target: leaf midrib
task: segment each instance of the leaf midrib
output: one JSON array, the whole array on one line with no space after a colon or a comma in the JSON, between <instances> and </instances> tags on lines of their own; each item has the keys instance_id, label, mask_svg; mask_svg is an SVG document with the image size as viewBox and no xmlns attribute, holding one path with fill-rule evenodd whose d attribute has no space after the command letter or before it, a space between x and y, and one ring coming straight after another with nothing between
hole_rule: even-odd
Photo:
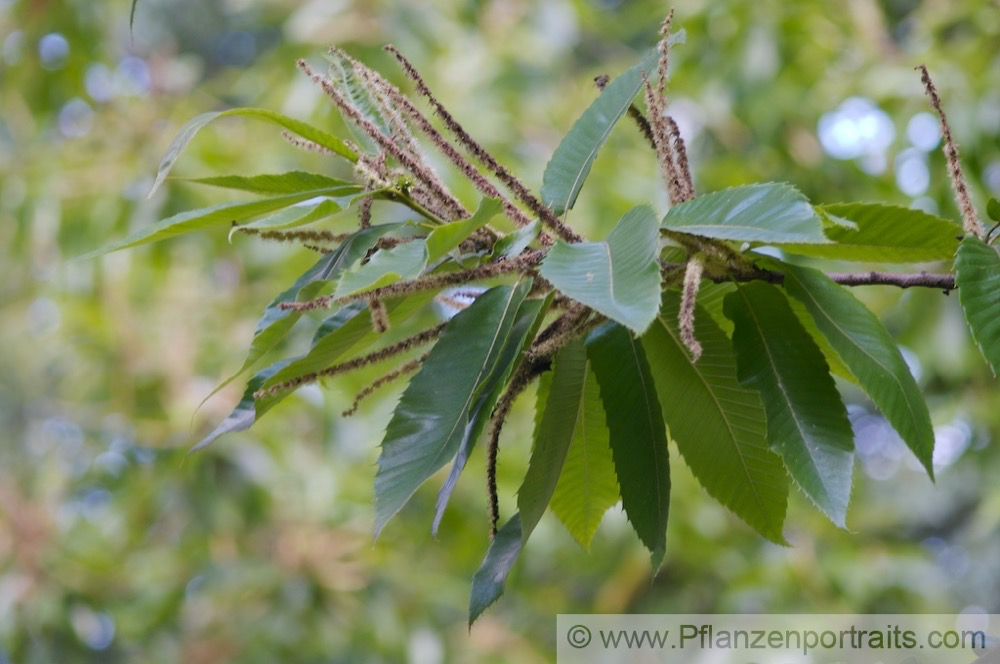
<instances>
[{"instance_id":1,"label":"leaf midrib","mask_svg":"<svg viewBox=\"0 0 1000 664\"><path fill-rule=\"evenodd\" d=\"M592 497L590 477L589 456L588 457L589 448L586 435L586 420L585 411L587 379L589 375L589 361L585 366L581 388L577 405L576 425L570 439L570 445L574 444L573 440L578 435L581 442L582 452L582 463L585 480L583 487L584 520L585 524L591 523L590 515L592 507Z\"/></svg>"},{"instance_id":2,"label":"leaf midrib","mask_svg":"<svg viewBox=\"0 0 1000 664\"><path fill-rule=\"evenodd\" d=\"M752 491L761 513L769 522L768 513L764 501L758 490L739 446L736 441L734 427L741 428L734 424L731 424L718 398L695 364L691 362L691 367L694 373L702 383L705 389L712 399L730 435L729 439L732 443ZM663 328L669 335L679 349L683 348L682 343L662 318L658 317Z\"/></svg>"},{"instance_id":3,"label":"leaf midrib","mask_svg":"<svg viewBox=\"0 0 1000 664\"><path fill-rule=\"evenodd\" d=\"M790 275L786 274L786 279L789 275L798 283L802 291L814 304L823 316L846 340L886 373L898 387L913 423L918 420L906 391L902 383L893 371L869 353L866 349L855 342L834 319L830 317L819 302L794 274ZM840 358L847 364L846 358ZM852 368L851 372L857 374Z\"/></svg>"},{"instance_id":4,"label":"leaf midrib","mask_svg":"<svg viewBox=\"0 0 1000 664\"><path fill-rule=\"evenodd\" d=\"M649 407L650 399L642 364L639 360L638 351L636 345L636 339L631 334L627 334L632 352L632 358L635 363L640 386L643 393L643 398L644 410L646 414L648 427L650 432L654 432L656 423L652 416L651 408ZM656 503L657 511L657 523L660 523L663 516L661 507L662 501L661 487L663 478L660 477L660 452L657 446L653 440L654 462L654 467L657 477L656 487L657 493L657 499Z\"/></svg>"},{"instance_id":5,"label":"leaf midrib","mask_svg":"<svg viewBox=\"0 0 1000 664\"><path fill-rule=\"evenodd\" d=\"M744 300L748 312L753 321L755 327L759 333L768 362L789 411L809 454L811 460L815 467L816 459L813 455L814 450L809 437L790 398L788 398L789 390L781 374L777 369L771 347L758 318L749 300L741 289L736 290ZM826 499L830 500L829 494L820 474L820 482Z\"/></svg>"},{"instance_id":6,"label":"leaf midrib","mask_svg":"<svg viewBox=\"0 0 1000 664\"><path fill-rule=\"evenodd\" d=\"M638 92L639 85L636 85L633 93L615 114L613 118L609 121L606 128L601 134L600 138L594 145L578 169L566 199L563 203L563 222L568 218L570 207L570 202L573 198L578 186L584 177L584 173L596 158L597 154L603 146L608 137Z\"/></svg>"},{"instance_id":7,"label":"leaf midrib","mask_svg":"<svg viewBox=\"0 0 1000 664\"><path fill-rule=\"evenodd\" d=\"M505 303L502 316L483 360L473 386L459 414L437 452L429 464L425 464L425 468L436 465L440 460L443 453L462 420L466 417L469 405L476 394L476 388L479 386L492 354L504 323L506 319L518 287L514 286L510 288L508 297Z\"/></svg>"}]
</instances>

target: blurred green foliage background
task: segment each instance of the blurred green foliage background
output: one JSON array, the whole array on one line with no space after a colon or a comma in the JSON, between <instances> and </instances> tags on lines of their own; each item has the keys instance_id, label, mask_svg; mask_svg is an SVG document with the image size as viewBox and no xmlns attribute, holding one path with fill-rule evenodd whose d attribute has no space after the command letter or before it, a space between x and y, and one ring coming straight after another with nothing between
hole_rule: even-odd
<instances>
[{"instance_id":1,"label":"blurred green foliage background","mask_svg":"<svg viewBox=\"0 0 1000 664\"><path fill-rule=\"evenodd\" d=\"M298 56L320 63L323 48L336 43L408 89L381 44L400 46L468 130L534 187L562 134L594 96L593 76L625 70L653 42L666 6L646 0L218 0L140 0L132 35L128 0L0 0L0 546L0 662L552 662L556 615L568 612L1000 612L1000 413L997 384L967 336L955 297L874 287L859 293L897 335L931 404L938 441L938 482L934 486L862 395L845 386L860 447L849 533L834 528L798 494L792 498L785 549L764 542L709 499L677 461L666 564L657 578L619 509L609 512L590 553L580 550L555 518L544 519L512 576L506 597L468 633L465 622L469 582L489 543L482 451L477 450L436 541L428 536L435 486L426 487L374 545L371 541L373 461L398 385L347 421L337 415L373 373L302 390L254 428L184 460L194 437L228 413L242 391L235 383L191 415L216 382L239 366L261 309L311 262L308 252L238 237L228 246L224 229L84 262L72 258L182 209L225 201L227 194L173 182L146 201L157 163L179 126L198 113L238 105L263 106L342 131L331 106L292 66ZM1000 4L994 0L803 0L797 3L678 0L675 26L687 30L687 43L672 52L671 106L688 140L699 192L759 181L791 181L817 202L872 200L923 207L956 219L938 139L914 65L927 63L944 100L979 209L1000 189ZM655 161L636 131L622 123L600 157L569 222L598 237L628 208L645 200L667 209ZM305 169L341 173L328 157L296 151L270 127L236 119L217 123L198 136L174 173L189 176ZM532 397L524 396L505 432L501 463L501 511L509 515L530 447ZM308 338L305 325L284 350L294 350Z\"/></svg>"}]
</instances>

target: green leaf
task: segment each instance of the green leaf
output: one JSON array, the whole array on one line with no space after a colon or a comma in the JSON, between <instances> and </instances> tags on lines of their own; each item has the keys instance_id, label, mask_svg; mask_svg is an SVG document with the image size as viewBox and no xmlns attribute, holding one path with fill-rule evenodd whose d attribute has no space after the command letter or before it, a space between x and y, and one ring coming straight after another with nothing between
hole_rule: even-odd
<instances>
[{"instance_id":1,"label":"green leaf","mask_svg":"<svg viewBox=\"0 0 1000 664\"><path fill-rule=\"evenodd\" d=\"M549 251L540 268L541 275L552 283L559 291L639 333L645 330L655 317L659 306L661 277L657 257L658 238L657 225L654 213L648 206L638 206L625 214L604 242L569 244L559 241Z\"/></svg>"},{"instance_id":2,"label":"green leaf","mask_svg":"<svg viewBox=\"0 0 1000 664\"><path fill-rule=\"evenodd\" d=\"M582 398L588 372L586 346L577 338L560 350L555 359L546 401L540 408L544 413L535 430L534 443L527 471L518 493L518 506L522 524L522 538L526 541L548 506L559 480L571 441L577 433L576 427L582 416Z\"/></svg>"},{"instance_id":3,"label":"green leaf","mask_svg":"<svg viewBox=\"0 0 1000 664\"><path fill-rule=\"evenodd\" d=\"M279 174L265 174L253 176L240 176L232 175L197 178L173 178L180 181L212 186L261 194L287 194L326 188L345 187L361 188L353 183L329 177L321 174L299 171L292 171Z\"/></svg>"},{"instance_id":4,"label":"green leaf","mask_svg":"<svg viewBox=\"0 0 1000 664\"><path fill-rule=\"evenodd\" d=\"M804 304L823 334L865 391L925 467L933 480L933 456L934 436L929 413L920 390L893 339L874 315L845 288L835 283L817 270L786 264L783 268L785 272L785 287L789 294Z\"/></svg>"},{"instance_id":5,"label":"green leaf","mask_svg":"<svg viewBox=\"0 0 1000 664\"><path fill-rule=\"evenodd\" d=\"M132 0L131 8L130 13L129 24L130 36L133 30L134 21L138 0Z\"/></svg>"},{"instance_id":6,"label":"green leaf","mask_svg":"<svg viewBox=\"0 0 1000 664\"><path fill-rule=\"evenodd\" d=\"M681 340L677 322L681 296L675 291L664 291L661 313L642 339L670 434L692 472L708 493L768 539L784 545L782 530L786 510L788 489L786 473L779 457L769 450L766 439L766 417L759 393L742 387L738 381L736 363L729 340L702 306L696 307L696 336L704 349L700 361L693 363Z\"/></svg>"},{"instance_id":7,"label":"green leaf","mask_svg":"<svg viewBox=\"0 0 1000 664\"><path fill-rule=\"evenodd\" d=\"M733 324L725 315L723 309L726 296L735 291L736 285L732 282L715 283L704 279L699 288L697 298L698 304L706 310L725 333L727 337L732 337L733 331Z\"/></svg>"},{"instance_id":8,"label":"green leaf","mask_svg":"<svg viewBox=\"0 0 1000 664\"><path fill-rule=\"evenodd\" d=\"M995 222L1000 222L1000 202L995 198L990 198L987 205L987 213L990 219Z\"/></svg>"},{"instance_id":9,"label":"green leaf","mask_svg":"<svg viewBox=\"0 0 1000 664\"><path fill-rule=\"evenodd\" d=\"M517 229L499 239L495 245L491 255L500 258L512 258L517 256L523 252L538 237L541 227L540 221L536 220L525 226Z\"/></svg>"},{"instance_id":10,"label":"green leaf","mask_svg":"<svg viewBox=\"0 0 1000 664\"><path fill-rule=\"evenodd\" d=\"M850 371L830 344L825 335L820 331L811 315L802 302L793 298L787 298L788 302L799 321L813 339L823 354L832 374L848 382L857 385L857 379ZM781 274L784 268L784 263L767 255L750 252L758 266ZM852 222L843 221L849 226Z\"/></svg>"},{"instance_id":11,"label":"green leaf","mask_svg":"<svg viewBox=\"0 0 1000 664\"><path fill-rule=\"evenodd\" d=\"M156 223L148 225L134 232L123 240L82 256L79 260L86 260L116 251L163 240L224 223L228 224L275 211L318 196L335 195L338 189L322 189L247 202L229 203L206 208L183 212Z\"/></svg>"},{"instance_id":12,"label":"green leaf","mask_svg":"<svg viewBox=\"0 0 1000 664\"><path fill-rule=\"evenodd\" d=\"M401 280L413 279L421 275L428 266L432 265L458 246L473 233L487 223L502 208L499 199L486 198L482 201L476 213L467 219L457 221L435 227L425 239L415 240L376 252L367 263L357 265L345 274L338 284L335 294L337 298L386 286Z\"/></svg>"},{"instance_id":13,"label":"green leaf","mask_svg":"<svg viewBox=\"0 0 1000 664\"><path fill-rule=\"evenodd\" d=\"M857 385L857 380L830 344L826 337L819 329L816 323L803 303L791 297L788 301L799 322L810 335L823 354L832 374L848 382Z\"/></svg>"},{"instance_id":14,"label":"green leaf","mask_svg":"<svg viewBox=\"0 0 1000 664\"><path fill-rule=\"evenodd\" d=\"M316 297L326 284L337 277L343 270L361 257L383 236L402 227L400 223L377 225L358 231L339 245L332 253L324 255L313 266L297 279L290 288L280 293L265 309L257 324L249 350L241 367L216 387L202 402L206 401L261 359L270 350L289 332L301 316L300 312L290 309L282 309L281 305L288 302L305 301Z\"/></svg>"},{"instance_id":15,"label":"green leaf","mask_svg":"<svg viewBox=\"0 0 1000 664\"><path fill-rule=\"evenodd\" d=\"M232 241L233 236L239 233L239 229L258 229L266 231L294 228L314 222L341 211L343 208L335 202L326 198L311 199L265 216L248 223L232 227L229 234L229 240Z\"/></svg>"},{"instance_id":16,"label":"green leaf","mask_svg":"<svg viewBox=\"0 0 1000 664\"><path fill-rule=\"evenodd\" d=\"M621 492L623 508L643 544L651 551L653 568L658 569L665 553L670 487L667 434L646 355L639 340L632 337L629 331L618 325L607 324L594 331L587 339L588 355L598 383L610 437L610 446Z\"/></svg>"},{"instance_id":17,"label":"green leaf","mask_svg":"<svg viewBox=\"0 0 1000 664\"><path fill-rule=\"evenodd\" d=\"M701 196L672 207L662 221L663 227L670 230L724 240L767 243L830 244L830 240L824 235L821 220L806 198L791 185L780 183L767 183L737 187Z\"/></svg>"},{"instance_id":18,"label":"green leaf","mask_svg":"<svg viewBox=\"0 0 1000 664\"><path fill-rule=\"evenodd\" d=\"M214 429L189 450L188 454L201 450L226 433L244 431L250 428L258 417L253 394L262 387L266 379L272 376L289 363L289 360L282 360L264 369L251 378L240 401L231 413Z\"/></svg>"},{"instance_id":19,"label":"green leaf","mask_svg":"<svg viewBox=\"0 0 1000 664\"><path fill-rule=\"evenodd\" d=\"M392 517L398 512L422 483L443 466L456 454L468 434L469 414L481 385L492 373L530 286L526 280L515 286L496 286L478 297L470 306L453 317L425 361L404 392L387 427L375 480L375 537Z\"/></svg>"},{"instance_id":20,"label":"green leaf","mask_svg":"<svg viewBox=\"0 0 1000 664\"><path fill-rule=\"evenodd\" d=\"M781 455L790 474L811 500L839 527L844 528L852 484L853 454L853 433L846 409L837 390L822 353L798 319L779 289L763 282L753 282L739 287L725 298L725 311L736 327L732 339L737 358L739 380L745 386L759 390L767 416L767 435L771 449Z\"/></svg>"},{"instance_id":21,"label":"green leaf","mask_svg":"<svg viewBox=\"0 0 1000 664\"><path fill-rule=\"evenodd\" d=\"M486 224L503 209L500 199L490 198L484 198L475 213L469 218L449 223L436 227L428 236L426 240L428 264L433 264L455 249L472 234Z\"/></svg>"},{"instance_id":22,"label":"green leaf","mask_svg":"<svg viewBox=\"0 0 1000 664\"><path fill-rule=\"evenodd\" d=\"M253 394L257 391L319 370L331 365L343 355L353 354L377 341L382 336L372 330L366 304L352 303L325 319L317 331L312 347L308 353L300 357L282 360L266 368L251 378L243 398L234 411L208 436L195 446L192 451L203 448L225 433L245 430L262 417L272 408L293 392L287 391L253 401ZM386 308L396 321L403 322L426 305L431 297L420 295L386 301Z\"/></svg>"},{"instance_id":23,"label":"green leaf","mask_svg":"<svg viewBox=\"0 0 1000 664\"><path fill-rule=\"evenodd\" d=\"M356 293L380 288L402 280L413 279L422 273L427 263L427 250L424 240L417 239L386 249L376 251L366 263L359 264L342 275L333 297L340 298Z\"/></svg>"},{"instance_id":24,"label":"green leaf","mask_svg":"<svg viewBox=\"0 0 1000 664\"><path fill-rule=\"evenodd\" d=\"M345 143L335 136L308 124L268 110L252 108L238 108L225 111L204 113L196 117L183 126L161 160L156 178L149 194L150 198L163 182L184 149L202 127L219 118L237 116L246 116L264 120L282 127L353 162L357 162L357 156Z\"/></svg>"},{"instance_id":25,"label":"green leaf","mask_svg":"<svg viewBox=\"0 0 1000 664\"><path fill-rule=\"evenodd\" d=\"M473 401L468 410L465 432L457 452L449 475L439 491L435 508L435 515L432 525L432 535L436 536L442 517L459 478L478 439L490 417L511 375L521 359L522 353L530 344L551 301L550 297L543 300L527 300L521 305L506 340L499 347L499 353L494 361L491 357L487 362L494 367L477 387Z\"/></svg>"},{"instance_id":26,"label":"green leaf","mask_svg":"<svg viewBox=\"0 0 1000 664\"><path fill-rule=\"evenodd\" d=\"M967 236L962 241L955 260L956 284L959 290L959 298L974 339L996 376L1000 371L1000 257L995 249L973 236Z\"/></svg>"},{"instance_id":27,"label":"green leaf","mask_svg":"<svg viewBox=\"0 0 1000 664\"><path fill-rule=\"evenodd\" d=\"M853 203L821 206L819 212L836 223L828 224L825 230L826 236L836 244L815 245L780 244L782 248L799 255L841 260L876 262L923 262L949 259L953 257L958 244L957 236L962 230L953 223L920 210L880 204ZM853 223L855 228L842 224L845 220Z\"/></svg>"},{"instance_id":28,"label":"green leaf","mask_svg":"<svg viewBox=\"0 0 1000 664\"><path fill-rule=\"evenodd\" d=\"M550 505L553 512L583 548L588 549L605 512L619 501L620 493L610 446L608 430L597 381L588 360L584 368L584 380L572 397L576 399L576 416L571 422L567 421L569 448ZM538 404L535 430L536 446L540 433L541 419L548 410L552 372L546 372L541 378L538 391ZM558 397L560 403L570 397Z\"/></svg>"},{"instance_id":29,"label":"green leaf","mask_svg":"<svg viewBox=\"0 0 1000 664\"><path fill-rule=\"evenodd\" d=\"M522 546L520 515L516 514L499 529L490 546L480 568L473 577L469 612L469 624L470 628L479 616L503 594L507 577L519 556Z\"/></svg>"},{"instance_id":30,"label":"green leaf","mask_svg":"<svg viewBox=\"0 0 1000 664\"><path fill-rule=\"evenodd\" d=\"M616 124L626 112L642 88L642 72L652 75L656 71L659 54L657 49L653 48L644 55L640 62L610 82L592 104L588 107L574 124L555 151L544 172L541 194L544 203L552 209L555 214L560 215L572 208L596 157ZM669 37L670 44L683 42L685 32L681 31Z\"/></svg>"}]
</instances>

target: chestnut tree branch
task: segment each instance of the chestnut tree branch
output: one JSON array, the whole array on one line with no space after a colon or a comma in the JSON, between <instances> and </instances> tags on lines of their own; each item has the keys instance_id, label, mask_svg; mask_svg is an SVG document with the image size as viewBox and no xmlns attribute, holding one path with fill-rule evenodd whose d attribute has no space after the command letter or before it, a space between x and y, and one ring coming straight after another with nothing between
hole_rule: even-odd
<instances>
[{"instance_id":1,"label":"chestnut tree branch","mask_svg":"<svg viewBox=\"0 0 1000 664\"><path fill-rule=\"evenodd\" d=\"M923 287L937 289L949 292L956 289L955 280L953 274L931 273L924 271L906 274L871 271L859 273L826 273L826 276L836 283L847 286L885 285L896 286L900 288ZM764 270L759 270L751 274L739 275L734 278L726 276L711 278L717 283L722 283L728 281L744 281L761 280L777 284L782 284L785 276L779 272Z\"/></svg>"}]
</instances>

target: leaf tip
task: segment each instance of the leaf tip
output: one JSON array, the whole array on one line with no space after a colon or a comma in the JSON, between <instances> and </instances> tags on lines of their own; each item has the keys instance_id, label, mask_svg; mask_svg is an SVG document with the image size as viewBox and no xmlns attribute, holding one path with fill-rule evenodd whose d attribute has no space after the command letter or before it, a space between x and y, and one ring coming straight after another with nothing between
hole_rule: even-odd
<instances>
[{"instance_id":1,"label":"leaf tip","mask_svg":"<svg viewBox=\"0 0 1000 664\"><path fill-rule=\"evenodd\" d=\"M652 584L662 568L666 550L665 544L660 544L651 553L651 562L652 574L650 578L650 583Z\"/></svg>"}]
</instances>

